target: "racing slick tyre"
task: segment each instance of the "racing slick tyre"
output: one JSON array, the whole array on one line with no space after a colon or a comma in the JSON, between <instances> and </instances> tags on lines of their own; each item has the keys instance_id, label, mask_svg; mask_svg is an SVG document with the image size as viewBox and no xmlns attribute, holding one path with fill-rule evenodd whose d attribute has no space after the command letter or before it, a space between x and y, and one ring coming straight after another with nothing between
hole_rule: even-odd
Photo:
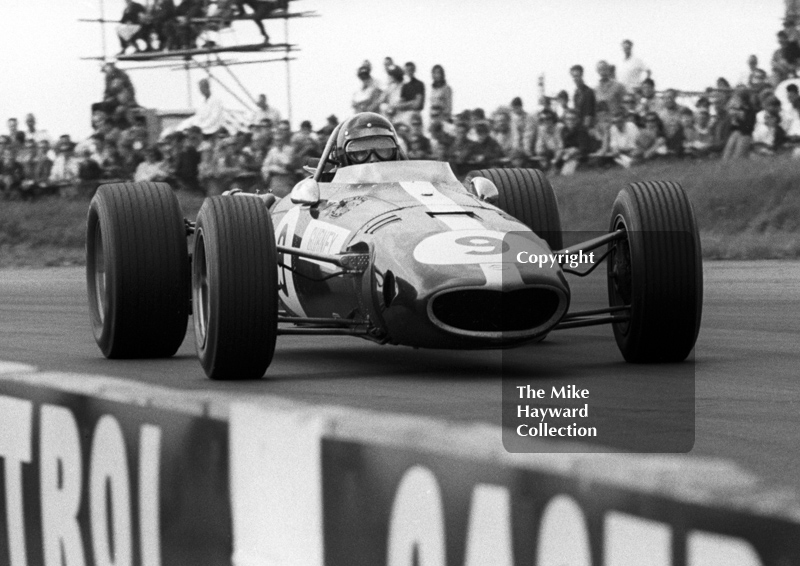
<instances>
[{"instance_id":1,"label":"racing slick tyre","mask_svg":"<svg viewBox=\"0 0 800 566\"><path fill-rule=\"evenodd\" d=\"M485 177L494 183L498 190L499 196L497 206L526 225L534 232L546 241L552 250L563 249L563 237L557 200L551 185L543 173L535 169L505 168L503 169L488 169L472 171L466 177L467 182L475 177Z\"/></svg>"},{"instance_id":2,"label":"racing slick tyre","mask_svg":"<svg viewBox=\"0 0 800 566\"><path fill-rule=\"evenodd\" d=\"M278 309L277 253L271 215L261 199L243 196L219 196L206 199L198 215L195 230L192 269L192 290L196 347L199 359L208 377L215 380L257 379L263 376L273 357L276 342Z\"/></svg>"},{"instance_id":3,"label":"racing slick tyre","mask_svg":"<svg viewBox=\"0 0 800 566\"><path fill-rule=\"evenodd\" d=\"M87 221L86 256L87 287L91 321L96 341L106 358L152 358L173 356L184 340L190 308L190 286L186 228L177 198L168 184L147 182L111 184L100 186L90 204Z\"/></svg>"},{"instance_id":4,"label":"racing slick tyre","mask_svg":"<svg viewBox=\"0 0 800 566\"><path fill-rule=\"evenodd\" d=\"M608 263L608 292L610 307L630 305L630 320L612 324L617 345L626 361L635 363L678 362L685 360L694 347L700 327L703 289L701 252L698 231L691 203L679 184L666 182L633 183L619 193L613 205L610 231L624 230L626 237L612 245Z\"/></svg>"}]
</instances>

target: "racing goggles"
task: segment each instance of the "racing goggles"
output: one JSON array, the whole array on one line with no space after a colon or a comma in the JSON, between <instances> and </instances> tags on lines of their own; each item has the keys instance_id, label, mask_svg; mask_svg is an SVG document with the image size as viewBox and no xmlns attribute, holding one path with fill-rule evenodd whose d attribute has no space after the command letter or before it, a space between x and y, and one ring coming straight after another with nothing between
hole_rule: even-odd
<instances>
[{"instance_id":1,"label":"racing goggles","mask_svg":"<svg viewBox=\"0 0 800 566\"><path fill-rule=\"evenodd\" d=\"M353 140L347 143L345 148L345 152L350 162L358 164L367 162L373 153L379 161L387 161L396 159L398 150L396 142L391 137L385 136L378 136Z\"/></svg>"}]
</instances>

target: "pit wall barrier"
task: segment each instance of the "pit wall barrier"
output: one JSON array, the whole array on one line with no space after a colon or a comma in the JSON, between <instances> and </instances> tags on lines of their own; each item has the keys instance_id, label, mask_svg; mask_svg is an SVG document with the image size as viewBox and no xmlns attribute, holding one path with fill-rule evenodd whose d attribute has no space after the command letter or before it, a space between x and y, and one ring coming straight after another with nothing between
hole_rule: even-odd
<instances>
[{"instance_id":1,"label":"pit wall barrier","mask_svg":"<svg viewBox=\"0 0 800 566\"><path fill-rule=\"evenodd\" d=\"M283 566L385 565L394 566L509 566L524 565L784 566L800 563L800 504L792 492L774 489L729 463L689 457L566 453L567 444L550 444L554 454L508 454L502 447L499 427L297 403L269 396L245 399L225 393L175 391L111 378L35 372L31 367L0 365L0 565L21 566L177 566L188 565Z\"/></svg>"}]
</instances>

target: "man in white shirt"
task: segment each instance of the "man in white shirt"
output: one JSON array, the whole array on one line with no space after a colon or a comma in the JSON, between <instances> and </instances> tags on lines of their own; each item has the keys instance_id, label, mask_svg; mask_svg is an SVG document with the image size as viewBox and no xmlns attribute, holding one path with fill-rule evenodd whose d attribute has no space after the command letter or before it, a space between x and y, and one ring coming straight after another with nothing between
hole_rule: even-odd
<instances>
[{"instance_id":1,"label":"man in white shirt","mask_svg":"<svg viewBox=\"0 0 800 566\"><path fill-rule=\"evenodd\" d=\"M225 118L225 111L221 101L212 95L210 85L208 79L201 79L198 84L200 92L203 96L203 100L200 105L195 114L180 124L177 129L182 132L193 126L197 126L202 130L203 134L210 135L216 133L220 128L224 126Z\"/></svg>"},{"instance_id":2,"label":"man in white shirt","mask_svg":"<svg viewBox=\"0 0 800 566\"><path fill-rule=\"evenodd\" d=\"M616 65L616 80L620 83L630 92L632 92L639 88L643 80L650 77L651 71L647 65L640 59L632 55L632 50L633 42L627 39L622 42L624 57L622 61Z\"/></svg>"}]
</instances>

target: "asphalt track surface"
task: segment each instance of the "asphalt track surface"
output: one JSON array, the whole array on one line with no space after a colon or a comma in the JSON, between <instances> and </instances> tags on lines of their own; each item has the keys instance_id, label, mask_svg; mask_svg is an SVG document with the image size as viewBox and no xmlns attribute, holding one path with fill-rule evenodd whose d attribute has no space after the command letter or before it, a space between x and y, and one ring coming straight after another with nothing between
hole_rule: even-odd
<instances>
[{"instance_id":1,"label":"asphalt track surface","mask_svg":"<svg viewBox=\"0 0 800 566\"><path fill-rule=\"evenodd\" d=\"M223 391L250 398L267 394L320 403L499 424L501 417L501 353L494 351L435 351L376 345L353 337L279 337L275 359L264 379L252 382L218 383L206 379L195 357L191 326L177 357L168 360L114 361L104 359L94 342L88 322L84 268L57 268L37 270L0 270L0 360L30 363L42 370L76 372L117 377L187 390ZM771 483L800 489L800 262L706 262L705 267L705 299L703 322L695 354L696 396L696 433L691 455L727 458ZM643 379L641 366L632 366L623 362L609 327L602 326L552 333L544 343L531 345L525 368L514 367L516 377L562 377L567 384L577 380L623 384ZM605 299L604 279L591 276L574 287L574 307L602 306Z\"/></svg>"}]
</instances>

